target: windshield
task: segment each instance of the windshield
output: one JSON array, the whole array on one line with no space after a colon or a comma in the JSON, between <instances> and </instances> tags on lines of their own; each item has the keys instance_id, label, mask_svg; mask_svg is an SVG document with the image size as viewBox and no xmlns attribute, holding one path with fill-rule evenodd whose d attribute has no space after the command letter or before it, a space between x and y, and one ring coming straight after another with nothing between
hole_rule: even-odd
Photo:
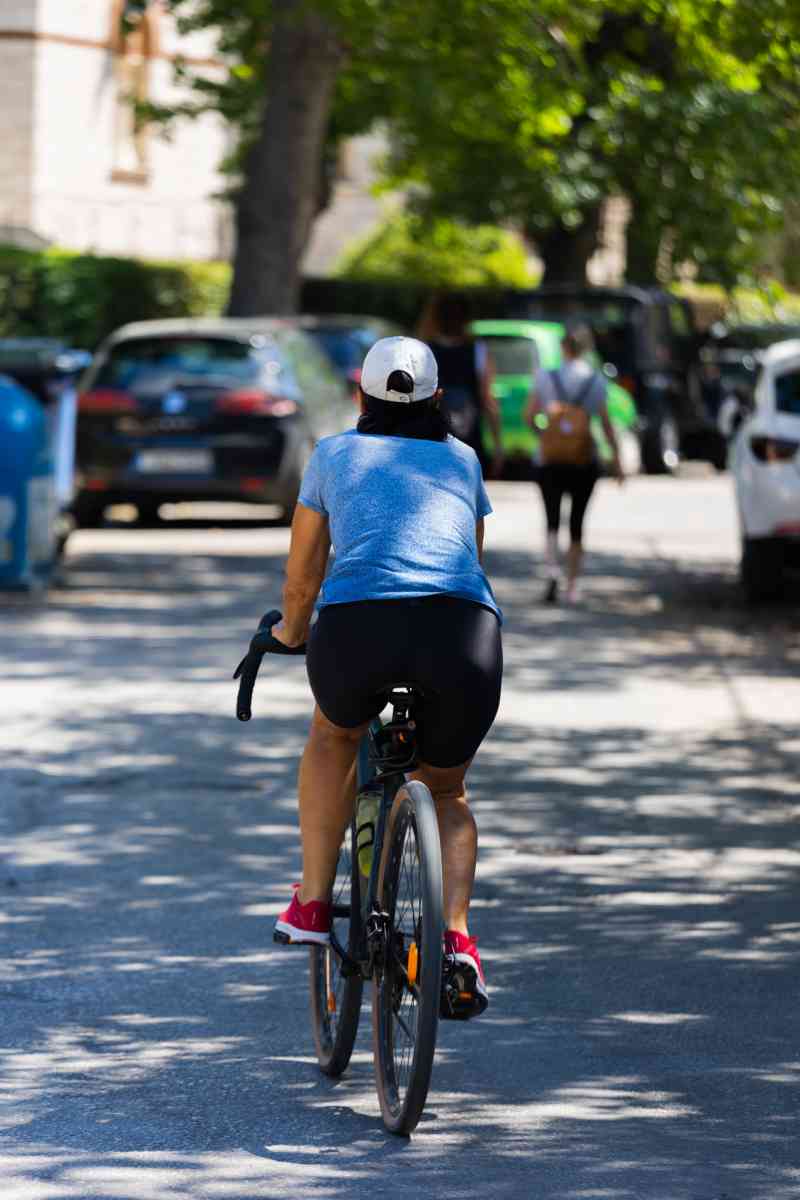
<instances>
[{"instance_id":1,"label":"windshield","mask_svg":"<svg viewBox=\"0 0 800 1200\"><path fill-rule=\"evenodd\" d=\"M196 376L199 383L207 376L222 376L244 382L256 382L263 365L251 344L223 338L170 337L127 339L114 346L95 378L93 386L126 389L158 380L164 376L190 378Z\"/></svg>"},{"instance_id":2,"label":"windshield","mask_svg":"<svg viewBox=\"0 0 800 1200\"><path fill-rule=\"evenodd\" d=\"M776 412L800 417L800 371L795 371L777 376L775 382Z\"/></svg>"},{"instance_id":3,"label":"windshield","mask_svg":"<svg viewBox=\"0 0 800 1200\"><path fill-rule=\"evenodd\" d=\"M506 336L482 337L486 345L498 375L520 375L531 376L535 370L538 362L535 344L530 338Z\"/></svg>"}]
</instances>

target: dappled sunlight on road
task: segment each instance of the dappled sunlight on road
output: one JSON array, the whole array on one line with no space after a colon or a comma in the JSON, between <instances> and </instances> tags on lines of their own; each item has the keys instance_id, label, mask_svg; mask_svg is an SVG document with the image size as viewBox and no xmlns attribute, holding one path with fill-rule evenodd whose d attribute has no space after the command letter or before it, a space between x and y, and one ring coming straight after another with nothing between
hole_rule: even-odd
<instances>
[{"instance_id":1,"label":"dappled sunlight on road","mask_svg":"<svg viewBox=\"0 0 800 1200\"><path fill-rule=\"evenodd\" d=\"M492 996L486 1017L469 1025L443 1024L429 1105L411 1144L386 1136L378 1120L367 1003L351 1068L338 1083L319 1075L309 1033L306 953L274 947L270 927L299 871L294 782L311 708L302 664L266 663L250 726L234 721L232 672L259 614L276 600L287 537L285 530L105 530L75 538L68 581L31 615L17 604L4 611L4 668L14 680L13 701L0 732L7 759L0 822L0 996L8 1018L0 1035L0 1175L8 1200L198 1200L209 1197L335 1200L376 1194L462 1200L466 1188L513 1200L794 1200L798 1193L796 1007L800 938L800 791L796 721L800 628L793 608L750 614L739 601L731 564L697 550L688 566L647 551L639 537L593 555L580 607L546 609L522 521L490 544L489 562L506 616L506 693L500 718L469 776L481 843L473 916Z\"/></svg>"}]
</instances>

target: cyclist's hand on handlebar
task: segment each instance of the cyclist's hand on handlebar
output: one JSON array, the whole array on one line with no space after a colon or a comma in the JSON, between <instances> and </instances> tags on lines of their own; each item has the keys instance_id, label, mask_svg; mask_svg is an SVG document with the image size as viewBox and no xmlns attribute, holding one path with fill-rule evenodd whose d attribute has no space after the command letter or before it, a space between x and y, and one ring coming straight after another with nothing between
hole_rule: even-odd
<instances>
[{"instance_id":1,"label":"cyclist's hand on handlebar","mask_svg":"<svg viewBox=\"0 0 800 1200\"><path fill-rule=\"evenodd\" d=\"M249 650L236 669L233 678L240 680L236 711L239 720L248 721L251 716L252 695L260 665L264 654L269 653L284 655L300 655L305 653L306 647L305 643L290 646L273 634L273 630L282 620L282 614L277 610L271 610L262 617L257 630L250 643Z\"/></svg>"},{"instance_id":2,"label":"cyclist's hand on handlebar","mask_svg":"<svg viewBox=\"0 0 800 1200\"><path fill-rule=\"evenodd\" d=\"M259 655L270 653L288 655L301 655L305 653L307 643L303 642L291 645L280 636L276 636L276 630L279 631L283 620L282 615L278 610L271 610L262 617L257 631L250 643L250 652Z\"/></svg>"},{"instance_id":3,"label":"cyclist's hand on handlebar","mask_svg":"<svg viewBox=\"0 0 800 1200\"><path fill-rule=\"evenodd\" d=\"M271 632L273 640L279 642L286 647L286 652L296 654L304 653L306 649L306 640L299 641L288 637L285 623L282 619L281 622L273 627Z\"/></svg>"}]
</instances>

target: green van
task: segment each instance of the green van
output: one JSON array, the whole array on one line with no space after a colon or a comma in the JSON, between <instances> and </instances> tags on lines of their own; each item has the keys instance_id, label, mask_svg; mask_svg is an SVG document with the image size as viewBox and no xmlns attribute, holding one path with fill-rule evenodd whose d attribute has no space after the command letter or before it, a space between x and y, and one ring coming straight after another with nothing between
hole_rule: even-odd
<instances>
[{"instance_id":1,"label":"green van","mask_svg":"<svg viewBox=\"0 0 800 1200\"><path fill-rule=\"evenodd\" d=\"M540 368L553 371L562 364L561 341L565 331L561 323L525 319L477 320L470 325L471 333L487 346L495 370L494 393L500 406L503 432L503 447L508 461L530 460L538 444L538 437L524 422L524 412L530 396L536 371ZM623 465L627 474L635 473L640 469L637 430L637 413L633 399L627 390L608 380L608 408L610 418L618 434ZM602 432L599 420L595 419L594 426L602 460L606 462L611 458L610 448Z\"/></svg>"}]
</instances>

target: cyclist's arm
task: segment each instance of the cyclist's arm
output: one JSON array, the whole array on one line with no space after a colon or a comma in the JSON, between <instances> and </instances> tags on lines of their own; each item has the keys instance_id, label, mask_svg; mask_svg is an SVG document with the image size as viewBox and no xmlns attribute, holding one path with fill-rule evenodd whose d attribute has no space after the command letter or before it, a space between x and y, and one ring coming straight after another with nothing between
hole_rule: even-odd
<instances>
[{"instance_id":1,"label":"cyclist's arm","mask_svg":"<svg viewBox=\"0 0 800 1200\"><path fill-rule=\"evenodd\" d=\"M281 624L273 628L273 636L286 645L296 646L306 641L315 603L325 574L331 545L328 517L300 503L296 508L292 524L291 541L283 593L284 616Z\"/></svg>"},{"instance_id":2,"label":"cyclist's arm","mask_svg":"<svg viewBox=\"0 0 800 1200\"><path fill-rule=\"evenodd\" d=\"M480 518L476 523L476 539L479 563L482 564L483 558L483 551L485 527L484 519Z\"/></svg>"}]
</instances>

